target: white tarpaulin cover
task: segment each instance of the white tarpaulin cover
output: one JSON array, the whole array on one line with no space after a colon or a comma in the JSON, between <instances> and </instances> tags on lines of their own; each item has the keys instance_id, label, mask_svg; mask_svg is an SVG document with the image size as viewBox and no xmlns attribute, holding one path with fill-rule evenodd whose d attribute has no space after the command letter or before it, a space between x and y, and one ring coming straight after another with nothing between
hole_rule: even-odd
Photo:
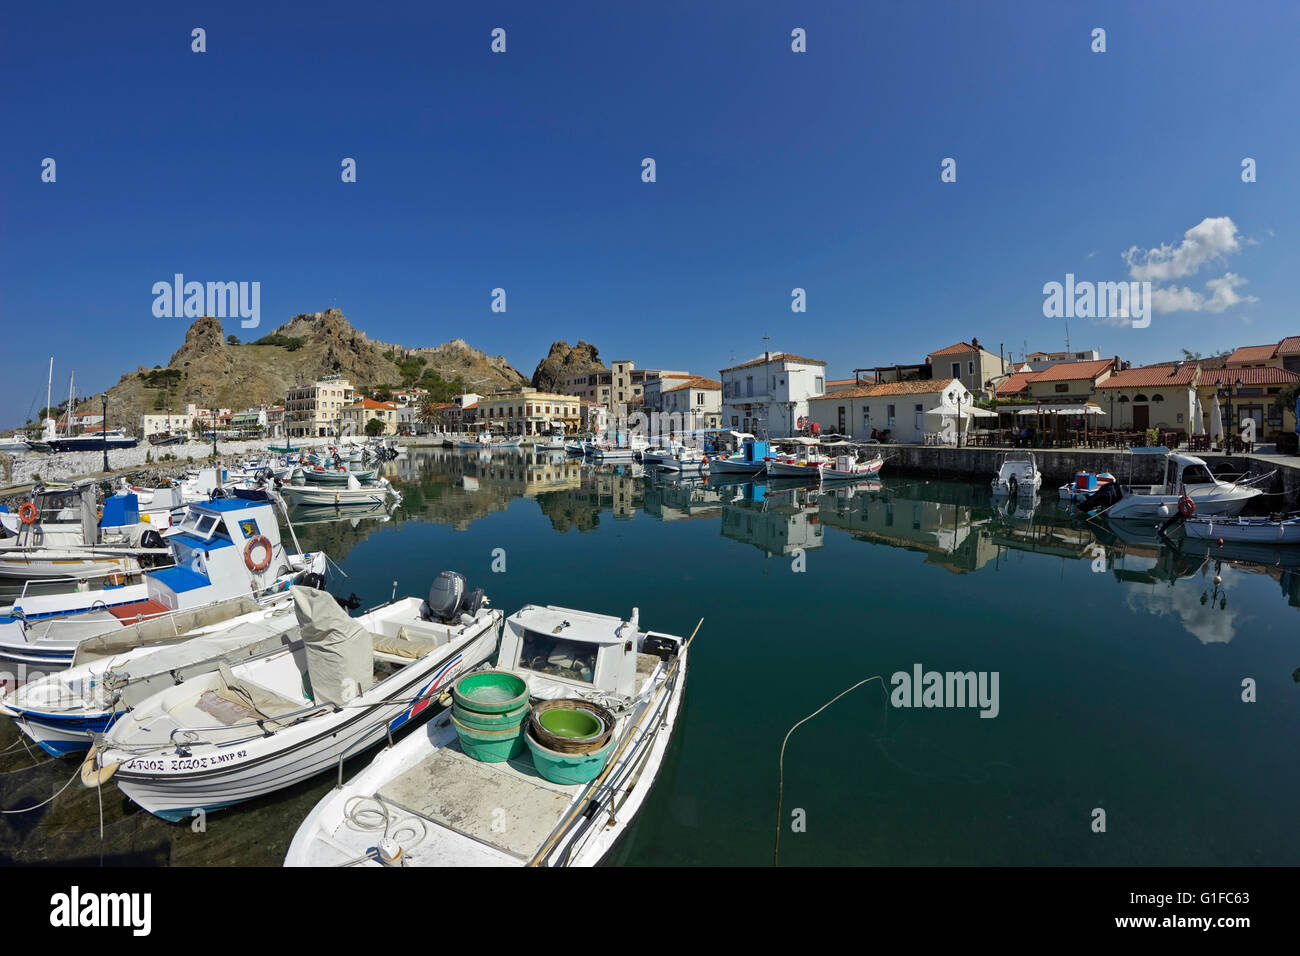
<instances>
[{"instance_id":1,"label":"white tarpaulin cover","mask_svg":"<svg viewBox=\"0 0 1300 956\"><path fill-rule=\"evenodd\" d=\"M371 636L358 622L350 618L330 593L303 586L293 586L291 591L303 639L313 702L345 703L370 687L373 682L373 652Z\"/></svg>"}]
</instances>

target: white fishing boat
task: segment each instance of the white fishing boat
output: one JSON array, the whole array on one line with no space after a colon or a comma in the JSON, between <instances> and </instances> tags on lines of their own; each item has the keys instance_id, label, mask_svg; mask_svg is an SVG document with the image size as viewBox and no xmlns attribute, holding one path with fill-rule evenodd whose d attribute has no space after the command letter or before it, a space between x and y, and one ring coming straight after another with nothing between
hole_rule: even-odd
<instances>
[{"instance_id":1,"label":"white fishing boat","mask_svg":"<svg viewBox=\"0 0 1300 956\"><path fill-rule=\"evenodd\" d=\"M192 610L245 596L261 599L287 589L300 573L324 574L326 563L324 553L290 554L282 543L274 507L268 499L252 500L235 497L191 503L181 523L161 533L171 554L172 566L143 573L138 582L115 583L109 578L98 588L55 594L22 594L8 607L0 608L0 661L48 671L69 666L77 646L84 640L176 611Z\"/></svg>"},{"instance_id":2,"label":"white fishing boat","mask_svg":"<svg viewBox=\"0 0 1300 956\"><path fill-rule=\"evenodd\" d=\"M97 508L95 490L90 484L38 486L16 514L0 513L0 579L78 582L114 574L136 574L145 567L170 563L168 552L158 532L169 525L169 516L147 516L140 511L137 495L129 491L108 497Z\"/></svg>"},{"instance_id":3,"label":"white fishing boat","mask_svg":"<svg viewBox=\"0 0 1300 956\"><path fill-rule=\"evenodd\" d=\"M400 502L401 496L387 479L378 479L364 486L352 476L346 487L331 485L290 485L280 488L280 493L291 505L315 506L360 507L385 506L390 500Z\"/></svg>"},{"instance_id":4,"label":"white fishing boat","mask_svg":"<svg viewBox=\"0 0 1300 956\"><path fill-rule=\"evenodd\" d=\"M0 452L8 454L17 455L27 454L33 450L31 441L24 435L16 433L10 436L0 438Z\"/></svg>"},{"instance_id":5,"label":"white fishing boat","mask_svg":"<svg viewBox=\"0 0 1300 956\"><path fill-rule=\"evenodd\" d=\"M119 716L161 690L174 686L218 658L228 665L281 649L289 641L288 632L298 626L291 597L287 591L265 607L246 597L196 611L177 612L81 643L68 669L36 678L0 696L0 712L13 718L20 731L51 755L60 756L89 749L95 734L105 732Z\"/></svg>"},{"instance_id":6,"label":"white fishing boat","mask_svg":"<svg viewBox=\"0 0 1300 956\"><path fill-rule=\"evenodd\" d=\"M820 480L821 472L832 464L832 459L817 450L815 441L811 439L791 439L786 443L793 446L792 452L770 455L766 461L766 471L769 476L775 478L793 478L809 480Z\"/></svg>"},{"instance_id":7,"label":"white fishing boat","mask_svg":"<svg viewBox=\"0 0 1300 956\"><path fill-rule=\"evenodd\" d=\"M453 677L484 662L496 649L502 614L489 606L481 591L467 592L463 576L445 571L434 583L427 601L408 597L352 620L329 594L307 588L292 589L301 638L277 653L229 666L217 665L145 700L117 720L92 751L82 771L87 785L100 785L111 777L130 800L163 819L180 820L200 809L208 812L279 790L337 767L423 713Z\"/></svg>"},{"instance_id":8,"label":"white fishing boat","mask_svg":"<svg viewBox=\"0 0 1300 956\"><path fill-rule=\"evenodd\" d=\"M1009 495L1013 497L1020 495L1036 495L1042 484L1042 476L1036 464L1036 459L1032 452L1009 452L1000 456L998 473L992 480L992 491L994 495Z\"/></svg>"},{"instance_id":9,"label":"white fishing boat","mask_svg":"<svg viewBox=\"0 0 1300 956\"><path fill-rule=\"evenodd\" d=\"M454 711L446 711L392 747L381 751L369 766L345 785L326 794L301 824L290 845L285 866L590 866L599 863L634 823L660 771L675 728L684 694L690 641L640 629L636 610L628 620L566 608L527 606L509 618L503 632L498 668L519 679L530 699L530 715L520 726L528 748L508 759L486 763L467 752L453 721ZM565 782L565 756L543 745L538 738L539 711L562 701L598 717L600 751L584 755L604 764L573 775L588 782Z\"/></svg>"},{"instance_id":10,"label":"white fishing boat","mask_svg":"<svg viewBox=\"0 0 1300 956\"><path fill-rule=\"evenodd\" d=\"M829 465L822 469L821 476L823 482L854 481L875 478L883 468L884 458L880 455L868 456L861 454L836 455Z\"/></svg>"},{"instance_id":11,"label":"white fishing boat","mask_svg":"<svg viewBox=\"0 0 1300 956\"><path fill-rule=\"evenodd\" d=\"M1300 512L1285 515L1269 517L1190 517L1183 520L1183 532L1190 538L1242 543L1300 545Z\"/></svg>"},{"instance_id":12,"label":"white fishing boat","mask_svg":"<svg viewBox=\"0 0 1300 956\"><path fill-rule=\"evenodd\" d=\"M1173 453L1163 448L1149 449L1134 449L1134 454L1159 454L1164 456L1163 482L1152 485L1121 484L1116 482L1105 485L1096 493L1075 504L1079 510L1091 512L1103 510L1112 519L1167 518L1178 512L1187 517L1229 517L1239 515L1248 504L1264 492L1249 482L1227 482L1213 475L1205 461L1195 456ZM1268 476L1261 476L1251 481L1258 481Z\"/></svg>"},{"instance_id":13,"label":"white fishing boat","mask_svg":"<svg viewBox=\"0 0 1300 956\"><path fill-rule=\"evenodd\" d=\"M671 451L660 457L657 462L657 467L668 471L689 474L705 473L708 469L708 460L701 450L682 444L677 444ZM643 454L642 463L650 468L650 463L646 461Z\"/></svg>"}]
</instances>

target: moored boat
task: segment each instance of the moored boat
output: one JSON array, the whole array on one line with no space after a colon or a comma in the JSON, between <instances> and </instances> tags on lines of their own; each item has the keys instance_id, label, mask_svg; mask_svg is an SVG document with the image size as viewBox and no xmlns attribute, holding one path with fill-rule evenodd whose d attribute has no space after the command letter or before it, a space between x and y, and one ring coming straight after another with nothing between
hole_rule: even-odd
<instances>
[{"instance_id":1,"label":"moored boat","mask_svg":"<svg viewBox=\"0 0 1300 956\"><path fill-rule=\"evenodd\" d=\"M172 821L187 818L197 809L209 812L273 792L334 768L419 716L455 676L482 663L496 650L502 614L489 606L481 591L467 591L463 576L445 571L434 583L427 601L404 599L351 619L330 595L306 587L292 589L301 638L277 653L231 666L216 665L140 703L114 723L83 767L83 781L94 786L112 778L127 797L153 814Z\"/></svg>"},{"instance_id":2,"label":"moored boat","mask_svg":"<svg viewBox=\"0 0 1300 956\"><path fill-rule=\"evenodd\" d=\"M1037 466L1033 452L1009 452L1000 456L998 473L992 480L992 491L995 496L1002 495L1016 496L1023 495L1035 495L1041 487L1043 477Z\"/></svg>"},{"instance_id":3,"label":"moored boat","mask_svg":"<svg viewBox=\"0 0 1300 956\"><path fill-rule=\"evenodd\" d=\"M1300 512L1284 515L1265 517L1218 517L1206 516L1185 518L1182 524L1184 533L1191 538L1247 543L1300 545Z\"/></svg>"},{"instance_id":4,"label":"moored boat","mask_svg":"<svg viewBox=\"0 0 1300 956\"><path fill-rule=\"evenodd\" d=\"M522 717L477 715L458 684L455 705L390 749L382 750L368 767L343 786L326 794L298 828L286 857L285 866L397 865L420 866L590 866L599 863L635 820L658 775L673 735L684 694L689 642L679 637L641 630L635 609L629 620L565 608L528 606L507 619L497 666L486 678L502 677L524 689ZM490 725L502 730L475 730Z\"/></svg>"}]
</instances>

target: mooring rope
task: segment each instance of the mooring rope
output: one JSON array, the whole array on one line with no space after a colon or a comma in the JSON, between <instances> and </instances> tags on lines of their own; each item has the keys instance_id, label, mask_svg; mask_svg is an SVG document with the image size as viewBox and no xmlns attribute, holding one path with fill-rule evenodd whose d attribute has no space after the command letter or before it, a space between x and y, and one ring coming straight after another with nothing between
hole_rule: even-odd
<instances>
[{"instance_id":1,"label":"mooring rope","mask_svg":"<svg viewBox=\"0 0 1300 956\"><path fill-rule=\"evenodd\" d=\"M778 791L778 804L776 816L776 827L774 849L774 866L779 866L779 847L782 826L784 759L785 748L792 734L803 724L814 718L840 699L858 688L872 681L879 681L887 701L888 695L883 676L875 675L856 683L829 700L816 710L793 725L785 736L781 748L779 758Z\"/></svg>"},{"instance_id":2,"label":"mooring rope","mask_svg":"<svg viewBox=\"0 0 1300 956\"><path fill-rule=\"evenodd\" d=\"M63 793L79 775L81 769L79 765L69 779L61 789L48 799L34 806L26 808L14 810L0 810L0 814L10 815L29 812L40 808L51 802Z\"/></svg>"}]
</instances>

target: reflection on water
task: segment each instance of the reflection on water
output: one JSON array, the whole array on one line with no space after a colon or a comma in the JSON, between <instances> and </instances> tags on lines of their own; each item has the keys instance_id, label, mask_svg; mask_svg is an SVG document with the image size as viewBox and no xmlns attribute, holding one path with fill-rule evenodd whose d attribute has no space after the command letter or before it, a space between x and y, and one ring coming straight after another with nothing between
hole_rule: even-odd
<instances>
[{"instance_id":1,"label":"reflection on water","mask_svg":"<svg viewBox=\"0 0 1300 956\"><path fill-rule=\"evenodd\" d=\"M787 758L786 800L808 812L809 831L781 843L788 863L1153 864L1295 863L1300 851L1288 809L1300 795L1300 771L1280 735L1300 721L1294 638L1300 601L1300 549L1163 540L1152 527L1080 520L1055 496L994 501L986 484L898 477L834 487L651 475L633 463L594 467L560 453L484 452L416 448L382 468L404 496L394 511L297 510L292 519L303 547L326 550L348 575L332 589L357 592L366 606L423 589L444 567L462 570L508 613L531 601L624 614L637 605L647 626L686 633L704 616L680 728L657 787L615 858L624 863L763 863L770 860L776 750L791 725L856 680L913 666L1000 671L1003 703L997 720L970 720L968 712L888 710L878 692L844 699L796 737ZM210 818L208 838L147 817L113 790L105 790L105 858L147 864L278 863L299 821L334 781L322 779ZM100 849L96 795L77 786L36 815L0 818L0 860L97 862ZM29 758L7 721L1 730L0 807L38 803L66 781L76 762ZM1087 814L1102 800L1132 836L1092 837ZM1243 677L1259 682L1259 703L1241 703ZM507 573L493 574L489 557L499 549L509 556Z\"/></svg>"}]
</instances>

